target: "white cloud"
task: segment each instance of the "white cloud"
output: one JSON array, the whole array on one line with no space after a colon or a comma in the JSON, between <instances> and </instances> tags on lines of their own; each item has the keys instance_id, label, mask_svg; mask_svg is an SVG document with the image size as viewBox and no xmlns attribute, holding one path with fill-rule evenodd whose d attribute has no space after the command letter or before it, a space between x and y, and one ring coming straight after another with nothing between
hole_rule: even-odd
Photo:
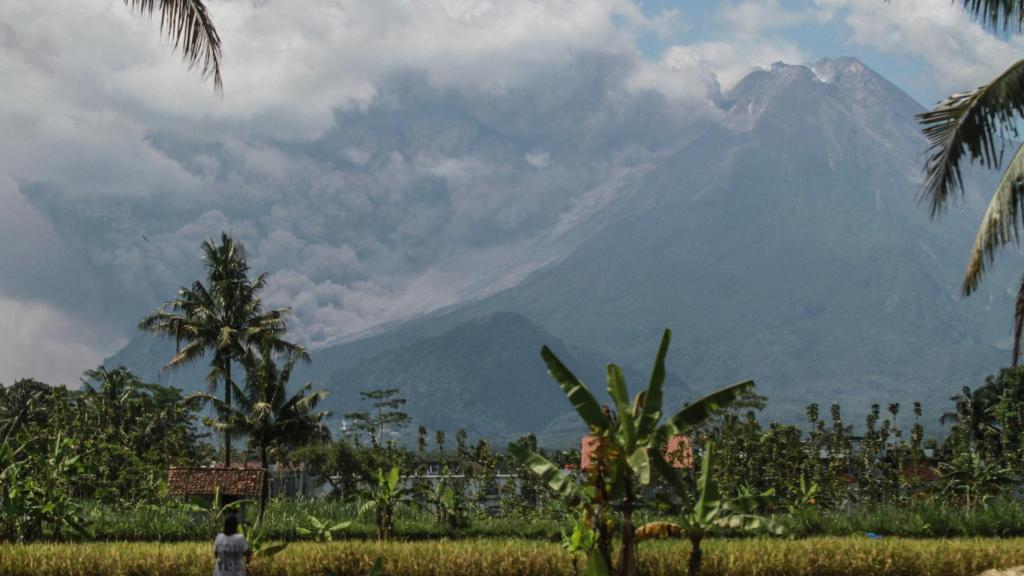
<instances>
[{"instance_id":1,"label":"white cloud","mask_svg":"<svg viewBox=\"0 0 1024 576\"><path fill-rule=\"evenodd\" d=\"M1017 35L1008 40L994 36L967 18L960 4L943 0L902 0L885 4L870 0L817 0L816 3L821 10L846 23L852 31L852 41L884 52L913 56L927 63L934 73L932 79L943 92L963 91L989 81L1019 58L1024 48L1024 39Z\"/></svg>"},{"instance_id":2,"label":"white cloud","mask_svg":"<svg viewBox=\"0 0 1024 576\"><path fill-rule=\"evenodd\" d=\"M84 370L99 365L104 357L123 345L124 341L102 331L98 331L45 303L12 299L0 294L0 318L4 318L4 330L0 331L0 382L9 385L19 378L32 377L53 384L64 384L77 387L79 377Z\"/></svg>"},{"instance_id":3,"label":"white cloud","mask_svg":"<svg viewBox=\"0 0 1024 576\"><path fill-rule=\"evenodd\" d=\"M830 16L823 10L813 6L803 6L796 8L785 6L777 0L745 0L740 2L727 2L720 9L719 16L737 34L747 36L758 36L767 31L807 24L824 23Z\"/></svg>"},{"instance_id":4,"label":"white cloud","mask_svg":"<svg viewBox=\"0 0 1024 576\"><path fill-rule=\"evenodd\" d=\"M728 90L751 71L778 61L790 63L803 63L808 57L794 44L786 41L751 37L738 37L729 42L704 42L687 45L677 45L667 48L659 61L640 64L631 80L631 87L636 90L647 89L659 92L672 99L692 102L715 97L719 86L724 90Z\"/></svg>"},{"instance_id":5,"label":"white cloud","mask_svg":"<svg viewBox=\"0 0 1024 576\"><path fill-rule=\"evenodd\" d=\"M383 0L222 0L209 3L224 44L225 98L220 99L173 55L165 40L156 33L157 24L135 16L119 4L101 0L52 0L0 8L0 22L14 23L4 28L4 44L12 46L39 72L43 86L59 76L63 85L72 84L71 98L96 104L104 102L132 111L163 115L163 124L188 121L194 130L205 130L211 121L217 129L270 132L283 136L308 138L317 136L332 125L336 108L366 106L377 97L376 83L387 74L404 69L423 70L436 85L500 91L516 85L542 68L569 63L575 50L633 51L633 30L664 27L663 19L649 19L629 0L531 0L527 1Z\"/></svg>"}]
</instances>

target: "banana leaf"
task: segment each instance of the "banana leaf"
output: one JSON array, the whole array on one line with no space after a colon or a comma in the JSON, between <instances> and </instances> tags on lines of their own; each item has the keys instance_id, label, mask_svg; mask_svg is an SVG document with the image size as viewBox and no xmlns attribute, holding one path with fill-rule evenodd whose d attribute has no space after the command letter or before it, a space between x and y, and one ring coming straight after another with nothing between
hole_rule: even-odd
<instances>
[{"instance_id":1,"label":"banana leaf","mask_svg":"<svg viewBox=\"0 0 1024 576\"><path fill-rule=\"evenodd\" d=\"M589 427L603 430L608 428L609 424L603 413L600 405L585 385L566 367L562 363L548 347L544 346L541 351L541 355L548 367L549 372L559 385L577 412Z\"/></svg>"}]
</instances>

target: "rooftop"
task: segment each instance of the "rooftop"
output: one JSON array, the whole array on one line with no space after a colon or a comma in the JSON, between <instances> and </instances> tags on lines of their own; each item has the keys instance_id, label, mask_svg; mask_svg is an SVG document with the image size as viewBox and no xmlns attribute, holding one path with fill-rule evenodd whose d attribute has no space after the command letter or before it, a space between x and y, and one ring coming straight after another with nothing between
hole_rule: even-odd
<instances>
[{"instance_id":1,"label":"rooftop","mask_svg":"<svg viewBox=\"0 0 1024 576\"><path fill-rule=\"evenodd\" d=\"M235 468L213 467L211 468L170 468L168 472L168 494L174 496L212 496L219 492L220 496L236 496L255 497L261 494L264 478L266 471L261 468Z\"/></svg>"}]
</instances>

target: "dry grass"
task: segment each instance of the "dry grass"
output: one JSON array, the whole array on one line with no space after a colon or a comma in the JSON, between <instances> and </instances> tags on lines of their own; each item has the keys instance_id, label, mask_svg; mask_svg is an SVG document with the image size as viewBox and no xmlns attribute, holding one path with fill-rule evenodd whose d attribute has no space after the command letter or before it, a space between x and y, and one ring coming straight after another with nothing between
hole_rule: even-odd
<instances>
[{"instance_id":1,"label":"dry grass","mask_svg":"<svg viewBox=\"0 0 1024 576\"><path fill-rule=\"evenodd\" d=\"M797 540L755 539L708 542L705 555L707 576L726 575L790 576L901 575L972 576L993 568L1005 568L1024 564L1024 539L1000 539L914 540L891 538L879 540L852 537L846 538L813 538ZM252 575L336 576L365 574L375 558L383 557L385 573L391 576L487 574L496 576L528 574L542 576L572 574L569 558L556 544L512 539L382 543L347 541L326 544L294 543L276 557L255 560ZM7 576L119 576L140 575L171 576L208 576L212 571L211 545L195 543L94 543L82 544L0 545L0 574ZM654 542L641 545L641 572L651 575L683 574L689 545L681 542Z\"/></svg>"}]
</instances>

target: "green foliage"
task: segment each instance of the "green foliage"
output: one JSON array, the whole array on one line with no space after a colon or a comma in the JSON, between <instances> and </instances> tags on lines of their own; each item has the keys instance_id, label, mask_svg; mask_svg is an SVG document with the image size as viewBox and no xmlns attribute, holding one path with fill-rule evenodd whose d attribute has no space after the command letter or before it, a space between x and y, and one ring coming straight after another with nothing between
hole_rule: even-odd
<instances>
[{"instance_id":1,"label":"green foliage","mask_svg":"<svg viewBox=\"0 0 1024 576\"><path fill-rule=\"evenodd\" d=\"M71 420L82 451L90 463L92 477L87 484L79 487L79 494L100 499L149 499L161 490L166 467L172 465L187 465L202 460L208 454L196 425L196 414L190 409L178 389L144 382L124 367L109 369L102 367L85 372L81 391L70 396Z\"/></svg>"},{"instance_id":2,"label":"green foliage","mask_svg":"<svg viewBox=\"0 0 1024 576\"><path fill-rule=\"evenodd\" d=\"M702 566L702 542L713 528L749 531L764 531L777 535L784 533L784 527L771 518L760 515L757 511L769 508L774 505L774 491L770 490L757 494L747 489L741 491L739 495L731 498L723 498L713 478L712 466L714 450L714 443L710 441L705 446L700 475L697 481L696 500L692 506L682 514L678 523L664 522L653 522L640 527L637 531L638 540L671 536L681 536L691 542L691 552L688 568L688 576L699 576ZM688 492L682 487L682 482L671 469L665 469L670 484L675 490L679 498L684 498Z\"/></svg>"},{"instance_id":3,"label":"green foliage","mask_svg":"<svg viewBox=\"0 0 1024 576\"><path fill-rule=\"evenodd\" d=\"M0 536L2 540L36 540L42 538L46 529L53 538L60 539L69 531L84 535L88 534L78 501L73 497L72 490L75 481L85 470L74 443L59 433L47 445L45 453L33 453L24 451L25 444L16 449L6 442L0 446Z\"/></svg>"},{"instance_id":4,"label":"green foliage","mask_svg":"<svg viewBox=\"0 0 1024 576\"><path fill-rule=\"evenodd\" d=\"M407 488L400 486L401 476L399 467L393 467L386 475L382 470L378 470L376 486L370 491L364 492L363 496L367 499L360 508L360 515L373 510L376 530L377 541L391 540L394 532L395 518L396 509L399 503L410 501L411 491Z\"/></svg>"},{"instance_id":5,"label":"green foliage","mask_svg":"<svg viewBox=\"0 0 1024 576\"><path fill-rule=\"evenodd\" d=\"M578 516L573 518L571 533L566 533L563 528L561 535L562 548L569 553L572 561L574 576L579 576L579 559L598 558L593 553L596 546L598 536L597 532L582 519ZM593 569L599 570L600 566Z\"/></svg>"},{"instance_id":6,"label":"green foliage","mask_svg":"<svg viewBox=\"0 0 1024 576\"><path fill-rule=\"evenodd\" d=\"M309 537L318 542L327 542L333 540L335 533L349 527L352 523L351 521L344 521L333 524L321 520L312 515L307 515L308 527L297 527L296 531L299 535Z\"/></svg>"},{"instance_id":7,"label":"green foliage","mask_svg":"<svg viewBox=\"0 0 1024 576\"><path fill-rule=\"evenodd\" d=\"M192 464L210 454L197 431L195 414L186 406L178 390L142 382L125 368L107 369L102 367L85 372L82 389L73 391L32 380L21 380L9 387L0 387L0 430L4 436L0 448L0 539L87 538L91 519L84 511L83 499L119 502L127 506L159 498L168 465Z\"/></svg>"},{"instance_id":8,"label":"green foliage","mask_svg":"<svg viewBox=\"0 0 1024 576\"><path fill-rule=\"evenodd\" d=\"M240 524L239 528L242 534L245 538L254 557L259 558L268 558L284 550L289 545L286 543L281 543L269 544L266 539L266 531L257 526L248 529L244 524Z\"/></svg>"},{"instance_id":9,"label":"green foliage","mask_svg":"<svg viewBox=\"0 0 1024 576\"><path fill-rule=\"evenodd\" d=\"M450 529L457 529L469 525L469 510L462 490L452 485L448 477L446 468L442 478L436 485L429 500L430 504L433 505L438 522Z\"/></svg>"},{"instance_id":10,"label":"green foliage","mask_svg":"<svg viewBox=\"0 0 1024 576\"><path fill-rule=\"evenodd\" d=\"M239 433L249 438L250 446L257 451L263 468L269 468L269 454L273 449L280 457L287 450L301 445L329 440L330 435L323 422L330 412L315 412L319 402L329 394L325 391L311 392L312 384L307 383L289 397L287 388L294 365L301 356L295 355L289 357L280 369L276 363L271 341L263 341L258 355L252 348L245 352L242 363L246 370L246 385L244 389L235 388L236 406L228 405L210 394L196 393L188 398L214 404L220 417L208 423L215 428ZM265 474L260 501L260 515L265 510L268 494L268 478Z\"/></svg>"}]
</instances>

